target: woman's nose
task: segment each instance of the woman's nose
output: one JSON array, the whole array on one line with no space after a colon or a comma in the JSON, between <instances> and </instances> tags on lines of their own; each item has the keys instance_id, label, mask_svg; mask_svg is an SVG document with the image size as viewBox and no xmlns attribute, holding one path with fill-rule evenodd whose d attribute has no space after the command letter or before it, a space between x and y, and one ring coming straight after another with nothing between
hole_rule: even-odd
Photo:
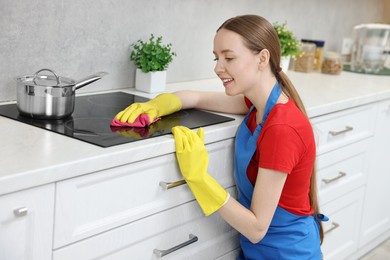
<instances>
[{"instance_id":1,"label":"woman's nose","mask_svg":"<svg viewBox=\"0 0 390 260\"><path fill-rule=\"evenodd\" d=\"M217 59L216 64L214 68L214 71L217 75L225 71L225 68L220 60L218 60Z\"/></svg>"}]
</instances>

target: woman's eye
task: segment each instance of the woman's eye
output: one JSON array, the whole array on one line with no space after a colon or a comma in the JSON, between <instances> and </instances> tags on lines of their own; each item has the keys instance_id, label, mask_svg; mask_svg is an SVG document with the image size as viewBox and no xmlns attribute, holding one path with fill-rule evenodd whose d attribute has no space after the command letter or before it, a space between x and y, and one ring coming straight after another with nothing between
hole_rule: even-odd
<instances>
[{"instance_id":1,"label":"woman's eye","mask_svg":"<svg viewBox=\"0 0 390 260\"><path fill-rule=\"evenodd\" d=\"M224 60L226 60L228 62L234 59L235 58L225 57ZM216 57L215 56L214 61L218 61L220 59Z\"/></svg>"}]
</instances>

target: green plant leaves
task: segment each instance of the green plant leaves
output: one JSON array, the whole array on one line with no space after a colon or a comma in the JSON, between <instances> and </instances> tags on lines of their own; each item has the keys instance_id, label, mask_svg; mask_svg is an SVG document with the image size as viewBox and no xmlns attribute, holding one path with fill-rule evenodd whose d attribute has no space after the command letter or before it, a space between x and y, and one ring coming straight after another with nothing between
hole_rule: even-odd
<instances>
[{"instance_id":1,"label":"green plant leaves","mask_svg":"<svg viewBox=\"0 0 390 260\"><path fill-rule=\"evenodd\" d=\"M281 56L290 56L294 57L298 56L301 52L299 47L300 43L297 38L292 34L294 33L286 29L286 22L282 23L284 24L280 24L276 21L273 25L273 26L278 36L280 42L281 52Z\"/></svg>"},{"instance_id":2,"label":"green plant leaves","mask_svg":"<svg viewBox=\"0 0 390 260\"><path fill-rule=\"evenodd\" d=\"M141 40L139 40L131 45L133 49L130 55L130 60L134 61L137 67L145 73L155 71L163 71L167 69L169 64L173 61L173 56L176 56L176 53L171 50L172 44L162 45L162 35L156 39L152 33L148 42Z\"/></svg>"}]
</instances>

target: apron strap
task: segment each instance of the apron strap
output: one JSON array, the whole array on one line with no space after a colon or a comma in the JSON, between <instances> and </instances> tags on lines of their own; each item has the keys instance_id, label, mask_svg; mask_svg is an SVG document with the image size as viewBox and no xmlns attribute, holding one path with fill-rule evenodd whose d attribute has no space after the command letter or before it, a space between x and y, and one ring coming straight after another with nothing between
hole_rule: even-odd
<instances>
[{"instance_id":1,"label":"apron strap","mask_svg":"<svg viewBox=\"0 0 390 260\"><path fill-rule=\"evenodd\" d=\"M281 87L280 89L279 84L277 81L273 88L268 99L267 100L265 110L263 116L261 125L263 125L265 122L267 118L269 113L276 103L282 92Z\"/></svg>"}]
</instances>

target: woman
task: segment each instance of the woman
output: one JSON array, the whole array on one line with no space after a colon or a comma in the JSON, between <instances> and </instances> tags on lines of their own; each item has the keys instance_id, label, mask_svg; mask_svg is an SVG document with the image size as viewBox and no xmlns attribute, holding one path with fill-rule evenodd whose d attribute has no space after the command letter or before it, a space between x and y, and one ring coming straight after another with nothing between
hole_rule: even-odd
<instances>
[{"instance_id":1,"label":"woman","mask_svg":"<svg viewBox=\"0 0 390 260\"><path fill-rule=\"evenodd\" d=\"M323 235L320 221L327 217L318 214L315 173L314 168L316 148L312 128L307 117L303 104L293 85L280 67L280 47L278 37L271 24L262 17L254 15L245 15L229 19L217 30L214 40L215 72L222 81L226 94L205 92L181 91L171 94L163 94L148 102L133 104L116 116L115 121L120 124L149 124L160 117L182 109L196 108L228 113L247 114L236 135L235 152L235 177L238 190L238 201L233 198L207 173L208 157L203 140L203 130L199 129L197 133L180 126L172 129L175 138L177 159L182 173L203 211L207 216L216 211L233 227L241 234L242 259L322 259L320 245Z\"/></svg>"}]
</instances>

